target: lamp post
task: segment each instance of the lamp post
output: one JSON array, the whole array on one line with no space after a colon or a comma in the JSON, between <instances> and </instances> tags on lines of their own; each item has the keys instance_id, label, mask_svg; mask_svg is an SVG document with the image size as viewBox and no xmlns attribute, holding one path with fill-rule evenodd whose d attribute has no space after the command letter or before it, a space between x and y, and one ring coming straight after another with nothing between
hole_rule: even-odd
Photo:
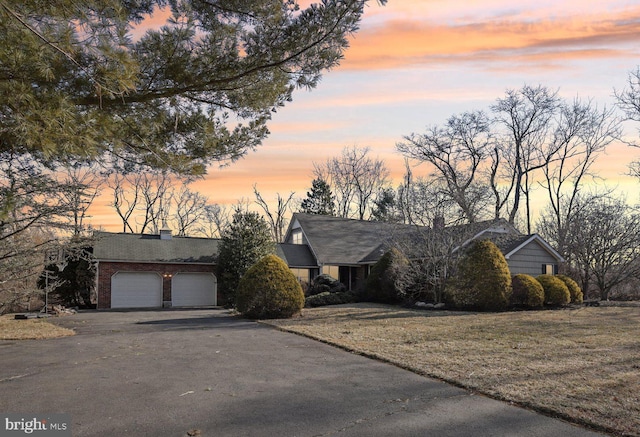
<instances>
[{"instance_id":1,"label":"lamp post","mask_svg":"<svg viewBox=\"0 0 640 437\"><path fill-rule=\"evenodd\" d=\"M68 263L65 256L64 249L59 248L57 249L52 249L48 250L45 254L45 261L47 266L51 264L55 264L58 270L58 272L62 272L66 267ZM44 271L45 277L45 305L43 311L46 315L48 312L48 305L49 283L49 275L54 272L50 272L46 266Z\"/></svg>"}]
</instances>

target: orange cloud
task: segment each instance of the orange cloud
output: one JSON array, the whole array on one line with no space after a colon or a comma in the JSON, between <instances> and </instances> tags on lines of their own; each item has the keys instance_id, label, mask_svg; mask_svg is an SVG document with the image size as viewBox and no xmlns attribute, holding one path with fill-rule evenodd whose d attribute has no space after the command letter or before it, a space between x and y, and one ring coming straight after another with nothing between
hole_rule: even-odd
<instances>
[{"instance_id":1,"label":"orange cloud","mask_svg":"<svg viewBox=\"0 0 640 437\"><path fill-rule=\"evenodd\" d=\"M429 64L434 61L477 61L479 57L507 60L506 56L517 55L521 57L532 56L531 60L537 62L546 55L551 59L566 55L576 58L585 58L619 56L626 52L619 49L622 45L633 51L640 36L640 7L614 14L606 14L521 21L505 19L444 25L407 18L390 20L382 25L364 28L352 40L352 46L347 53L341 69L378 69L404 67ZM614 46L619 50L612 50Z\"/></svg>"}]
</instances>

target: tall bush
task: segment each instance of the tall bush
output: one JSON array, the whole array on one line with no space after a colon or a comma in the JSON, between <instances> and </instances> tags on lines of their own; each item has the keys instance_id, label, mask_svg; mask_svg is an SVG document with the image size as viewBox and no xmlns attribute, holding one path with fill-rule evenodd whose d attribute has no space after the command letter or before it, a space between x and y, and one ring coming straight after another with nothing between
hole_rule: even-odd
<instances>
[{"instance_id":1,"label":"tall bush","mask_svg":"<svg viewBox=\"0 0 640 437\"><path fill-rule=\"evenodd\" d=\"M235 293L241 278L249 268L266 255L275 253L275 246L269 226L262 216L254 212L235 211L232 221L222 233L217 266L218 289L221 296L221 300L224 305L232 305L235 300Z\"/></svg>"},{"instance_id":2,"label":"tall bush","mask_svg":"<svg viewBox=\"0 0 640 437\"><path fill-rule=\"evenodd\" d=\"M275 255L268 255L260 260L246 272L240 281L236 293L236 308L242 314L251 318L287 318L297 313L303 308L305 300L300 283L284 261Z\"/></svg>"},{"instance_id":3,"label":"tall bush","mask_svg":"<svg viewBox=\"0 0 640 437\"><path fill-rule=\"evenodd\" d=\"M474 242L459 262L457 272L447 286L447 300L456 307L461 308L485 311L496 311L505 309L509 301L511 290L511 277L506 259L498 247L489 240L480 240Z\"/></svg>"},{"instance_id":4,"label":"tall bush","mask_svg":"<svg viewBox=\"0 0 640 437\"><path fill-rule=\"evenodd\" d=\"M375 302L388 303L396 303L402 300L403 283L404 275L409 264L408 260L401 252L393 248L382 256L378 262L374 264L367 279L362 297L363 300Z\"/></svg>"},{"instance_id":5,"label":"tall bush","mask_svg":"<svg viewBox=\"0 0 640 437\"><path fill-rule=\"evenodd\" d=\"M545 295L545 304L552 306L559 306L568 304L571 300L570 296L570 292L568 288L562 280L555 276L546 274L542 274L536 278L541 284L543 287Z\"/></svg>"}]
</instances>

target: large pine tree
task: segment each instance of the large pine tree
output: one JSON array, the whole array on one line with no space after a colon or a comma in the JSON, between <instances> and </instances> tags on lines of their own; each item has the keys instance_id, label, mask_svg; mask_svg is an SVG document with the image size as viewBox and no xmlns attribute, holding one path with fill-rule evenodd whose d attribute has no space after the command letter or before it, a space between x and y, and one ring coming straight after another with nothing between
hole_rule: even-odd
<instances>
[{"instance_id":1,"label":"large pine tree","mask_svg":"<svg viewBox=\"0 0 640 437\"><path fill-rule=\"evenodd\" d=\"M357 30L367 0L325 0L301 9L296 0L99 0L75 1L1 0L0 8L0 153L29 154L38 160L65 161L71 158L92 159L108 156L119 165L133 166L141 164L187 173L203 173L208 163L232 161L259 145L268 134L267 123L275 111L291 99L294 88L315 88L323 72L338 65L348 44L347 36ZM147 28L152 13L154 20L167 16L163 27Z\"/></svg>"}]
</instances>

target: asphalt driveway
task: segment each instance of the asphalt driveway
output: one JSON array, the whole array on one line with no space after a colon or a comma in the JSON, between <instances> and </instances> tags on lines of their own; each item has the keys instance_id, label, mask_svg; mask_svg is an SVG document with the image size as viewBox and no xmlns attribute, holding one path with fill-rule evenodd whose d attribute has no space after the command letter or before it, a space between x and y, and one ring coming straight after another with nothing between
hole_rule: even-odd
<instances>
[{"instance_id":1,"label":"asphalt driveway","mask_svg":"<svg viewBox=\"0 0 640 437\"><path fill-rule=\"evenodd\" d=\"M120 312L86 312L58 319L56 323L76 330L77 336L45 341L0 341L0 413L71 414L73 436L185 436L189 434L205 436L540 436L595 436L600 434L491 399L299 336L228 315L223 309Z\"/></svg>"}]
</instances>

